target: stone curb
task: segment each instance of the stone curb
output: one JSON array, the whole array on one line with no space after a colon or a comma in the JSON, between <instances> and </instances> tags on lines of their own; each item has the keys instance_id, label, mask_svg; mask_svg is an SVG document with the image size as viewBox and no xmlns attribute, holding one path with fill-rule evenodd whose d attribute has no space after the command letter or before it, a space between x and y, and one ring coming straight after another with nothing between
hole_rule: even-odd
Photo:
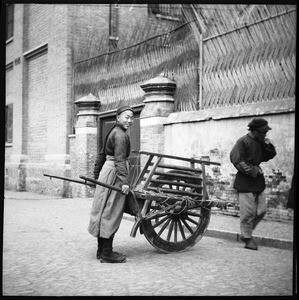
<instances>
[{"instance_id":1,"label":"stone curb","mask_svg":"<svg viewBox=\"0 0 299 300\"><path fill-rule=\"evenodd\" d=\"M255 241L257 242L258 246L270 247L287 250L293 250L293 242L289 240L283 239L278 239L260 236L254 236ZM218 230L216 229L207 229L204 235L210 237L218 238L223 239L230 240L230 241L243 243L240 239L240 234L236 232ZM124 215L123 218L124 219L129 221L134 222L134 217Z\"/></svg>"},{"instance_id":2,"label":"stone curb","mask_svg":"<svg viewBox=\"0 0 299 300\"><path fill-rule=\"evenodd\" d=\"M284 239L278 239L260 236L254 236L254 240L257 242L258 246L270 247L282 249L287 250L293 250L293 241L288 240ZM244 242L240 240L240 234L235 232L225 231L213 229L207 229L205 235L211 237L220 238L242 243Z\"/></svg>"}]
</instances>

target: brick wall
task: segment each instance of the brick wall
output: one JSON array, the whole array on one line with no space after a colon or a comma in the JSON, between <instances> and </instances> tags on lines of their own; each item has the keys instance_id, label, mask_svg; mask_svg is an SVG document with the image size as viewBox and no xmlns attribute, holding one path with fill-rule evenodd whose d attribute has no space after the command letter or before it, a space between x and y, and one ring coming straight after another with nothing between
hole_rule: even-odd
<instances>
[{"instance_id":1,"label":"brick wall","mask_svg":"<svg viewBox=\"0 0 299 300\"><path fill-rule=\"evenodd\" d=\"M52 19L54 16L52 13L52 5L42 4L25 4L26 14L26 36L24 46L25 44L24 51L32 49L47 41L51 30L54 27L58 24L53 24Z\"/></svg>"},{"instance_id":2,"label":"brick wall","mask_svg":"<svg viewBox=\"0 0 299 300\"><path fill-rule=\"evenodd\" d=\"M64 194L63 189L69 188L65 185L43 178L43 172L62 176L68 174L70 166L70 142L67 136L73 132L71 119L73 107L72 80L72 68L74 56L78 49L88 49L91 42L103 52L107 52L108 48L109 22L109 4L76 4L72 5L60 4L31 4L15 4L15 11L14 38L7 44L6 64L12 63L13 68L7 79L7 83L9 94L6 99L7 103L13 103L14 107L13 138L12 146L6 149L7 186L15 189L19 186L30 191L46 192ZM119 5L119 22L120 32L131 32L137 21L142 20L147 16L147 5L138 5L131 9L131 5ZM27 61L28 53L44 44L47 49L42 55L30 57ZM73 156L80 159L80 152L80 151ZM99 39L107 42L98 43ZM87 162L94 158L86 158Z\"/></svg>"},{"instance_id":3,"label":"brick wall","mask_svg":"<svg viewBox=\"0 0 299 300\"><path fill-rule=\"evenodd\" d=\"M83 133L77 134L72 146L72 152L73 154L71 160L72 167L71 172L71 177L80 180L79 176L83 175L87 177L93 178L93 169L95 161L97 150L97 138L96 134L92 134ZM71 195L74 197L92 197L93 195L94 189L81 184L71 183Z\"/></svg>"},{"instance_id":4,"label":"brick wall","mask_svg":"<svg viewBox=\"0 0 299 300\"><path fill-rule=\"evenodd\" d=\"M71 69L71 62L68 50L68 28L67 5L51 5L51 23L48 25L52 28L49 32L48 41L48 81L47 94L49 103L48 107L47 130L47 153L49 156L54 155L60 155L62 156L68 153L67 135L71 133L70 128L70 117L68 106L70 105L71 89L69 82L72 79L67 77Z\"/></svg>"},{"instance_id":5,"label":"brick wall","mask_svg":"<svg viewBox=\"0 0 299 300\"><path fill-rule=\"evenodd\" d=\"M69 6L69 15L73 20L74 28L71 30L73 38L73 45L75 61L78 61L109 52L108 44L109 40L109 4L78 4ZM141 38L145 39L150 36L164 32L178 26L178 22L158 19L153 15L148 15L148 4L118 4L117 13L118 11L118 46L120 49L134 44L134 39L138 34L138 30L142 26L146 26L147 31L145 33Z\"/></svg>"},{"instance_id":6,"label":"brick wall","mask_svg":"<svg viewBox=\"0 0 299 300\"><path fill-rule=\"evenodd\" d=\"M161 141L161 136L163 136L163 126L151 125L144 124L144 123L141 119L142 133L142 137L140 142L141 144L141 149L146 151L150 151L154 152L163 153L164 148L163 141L162 139Z\"/></svg>"},{"instance_id":7,"label":"brick wall","mask_svg":"<svg viewBox=\"0 0 299 300\"><path fill-rule=\"evenodd\" d=\"M73 44L72 47L74 50L74 57L76 61L81 59L85 59L96 55L100 53L104 53L108 52L109 22L109 4L77 4L75 5L71 5L68 7L69 11L69 18L72 25L70 29L70 33Z\"/></svg>"},{"instance_id":8,"label":"brick wall","mask_svg":"<svg viewBox=\"0 0 299 300\"><path fill-rule=\"evenodd\" d=\"M146 32L142 32L148 36L143 35L143 40L150 37L169 31L179 26L180 23L176 21L160 18L149 12L148 11L148 4L120 4L119 7L119 26L120 46L122 43L121 37L130 35L128 34L133 34L133 38L138 34L138 30L142 26L146 26ZM139 26L136 29L136 24Z\"/></svg>"},{"instance_id":9,"label":"brick wall","mask_svg":"<svg viewBox=\"0 0 299 300\"><path fill-rule=\"evenodd\" d=\"M8 98L6 98L6 103L13 103L13 144L12 153L17 155L21 153L22 149L22 144L23 128L22 124L23 120L22 101L23 87L22 80L23 82L23 56L22 58L23 48L23 5L21 4L16 5L14 10L15 14L14 16L16 21L14 23L14 33L13 38L6 46L6 64L12 64L13 68L9 71L9 75L6 79L7 81L7 85L10 86Z\"/></svg>"},{"instance_id":10,"label":"brick wall","mask_svg":"<svg viewBox=\"0 0 299 300\"><path fill-rule=\"evenodd\" d=\"M26 108L28 116L28 132L27 140L28 138L27 154L30 162L44 162L45 156L47 152L47 119L49 111L46 109L48 105L48 97L47 93L48 79L47 54L28 61L28 100Z\"/></svg>"},{"instance_id":11,"label":"brick wall","mask_svg":"<svg viewBox=\"0 0 299 300\"><path fill-rule=\"evenodd\" d=\"M13 63L12 75L7 77L7 86L13 85L11 95L5 100L12 101L14 106L13 137L12 147L6 148L6 187L16 189L63 194L63 182L52 185L43 177L43 173L54 173L62 175L67 171L69 163L67 153L67 135L70 125L71 89L70 85L72 78L67 76L72 73L70 61L70 52L67 48L67 5L15 4L15 22L13 38L7 46L7 53L6 64ZM43 44L48 48L42 55L27 55Z\"/></svg>"},{"instance_id":12,"label":"brick wall","mask_svg":"<svg viewBox=\"0 0 299 300\"><path fill-rule=\"evenodd\" d=\"M13 68L8 69L10 70L6 70L6 85L5 89L6 95L6 105L13 103L14 103L13 90ZM10 159L11 154L12 156L12 149L11 145L10 145L6 147L5 156L5 162L8 162ZM13 114L14 112L14 107L13 109ZM14 134L14 133L15 132L11 133Z\"/></svg>"},{"instance_id":13,"label":"brick wall","mask_svg":"<svg viewBox=\"0 0 299 300\"><path fill-rule=\"evenodd\" d=\"M147 5L138 5L122 4L124 5L119 5L119 10L118 8L119 16L119 47L122 48L124 43L128 42L123 40L129 37L135 33L135 37L138 33L136 29L136 24L140 24L141 21L145 22L147 18Z\"/></svg>"}]
</instances>

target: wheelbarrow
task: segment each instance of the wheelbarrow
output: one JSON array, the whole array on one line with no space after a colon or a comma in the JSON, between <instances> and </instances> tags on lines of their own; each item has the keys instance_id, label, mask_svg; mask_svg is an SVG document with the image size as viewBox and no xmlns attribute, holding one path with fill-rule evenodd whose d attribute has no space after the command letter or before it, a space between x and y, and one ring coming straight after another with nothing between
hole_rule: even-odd
<instances>
[{"instance_id":1,"label":"wheelbarrow","mask_svg":"<svg viewBox=\"0 0 299 300\"><path fill-rule=\"evenodd\" d=\"M141 234L143 234L150 244L161 252L166 253L183 252L193 246L201 240L209 224L211 213L211 207L217 205L217 201L209 199L206 184L205 165L220 165L220 163L203 160L144 151L135 151L131 151L138 156L139 161L141 156L145 156L144 166L134 180L130 192L126 198L126 202L125 213L135 216L135 221L130 234L131 237L135 237L139 228ZM78 180L45 174L43 175L46 176L84 184L91 186L100 185L121 192L121 189L85 176L79 176L82 180Z\"/></svg>"}]
</instances>

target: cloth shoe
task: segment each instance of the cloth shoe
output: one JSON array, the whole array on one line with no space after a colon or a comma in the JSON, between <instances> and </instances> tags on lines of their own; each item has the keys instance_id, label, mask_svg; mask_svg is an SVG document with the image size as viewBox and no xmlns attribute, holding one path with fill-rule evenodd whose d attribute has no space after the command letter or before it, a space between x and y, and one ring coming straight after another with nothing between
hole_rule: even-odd
<instances>
[{"instance_id":1,"label":"cloth shoe","mask_svg":"<svg viewBox=\"0 0 299 300\"><path fill-rule=\"evenodd\" d=\"M245 242L245 244L244 248L252 250L258 250L258 246L257 245L253 239L252 237L250 240L249 238L249 240Z\"/></svg>"},{"instance_id":2,"label":"cloth shoe","mask_svg":"<svg viewBox=\"0 0 299 300\"><path fill-rule=\"evenodd\" d=\"M126 262L126 256L113 250L112 244L113 242L113 237L108 238L110 239L101 238L103 239L103 249L100 259L102 263L122 263Z\"/></svg>"},{"instance_id":3,"label":"cloth shoe","mask_svg":"<svg viewBox=\"0 0 299 300\"><path fill-rule=\"evenodd\" d=\"M246 243L247 242L252 238L246 238L241 235L240 238L242 241Z\"/></svg>"},{"instance_id":4,"label":"cloth shoe","mask_svg":"<svg viewBox=\"0 0 299 300\"><path fill-rule=\"evenodd\" d=\"M103 250L103 238L102 238L98 236L97 241L98 239L98 247L96 256L98 260L99 258L100 260Z\"/></svg>"}]
</instances>

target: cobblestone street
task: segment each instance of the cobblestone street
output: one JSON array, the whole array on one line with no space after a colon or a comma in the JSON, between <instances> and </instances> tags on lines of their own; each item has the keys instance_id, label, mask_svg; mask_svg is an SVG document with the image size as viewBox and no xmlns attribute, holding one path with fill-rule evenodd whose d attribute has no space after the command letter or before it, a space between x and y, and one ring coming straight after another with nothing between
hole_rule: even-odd
<instances>
[{"instance_id":1,"label":"cobblestone street","mask_svg":"<svg viewBox=\"0 0 299 300\"><path fill-rule=\"evenodd\" d=\"M4 201L3 271L3 296L88 296L121 295L126 296L141 295L156 296L160 295L201 296L242 296L277 296L292 295L293 257L292 251L260 246L258 251L245 250L242 243L204 236L200 242L186 252L174 254L159 254L139 232L135 238L129 237L133 223L125 217L115 237L114 249L127 255L127 264L102 264L95 256L97 244L96 239L87 232L92 199L61 199L45 196L41 199L11 199L6 197Z\"/></svg>"}]
</instances>

